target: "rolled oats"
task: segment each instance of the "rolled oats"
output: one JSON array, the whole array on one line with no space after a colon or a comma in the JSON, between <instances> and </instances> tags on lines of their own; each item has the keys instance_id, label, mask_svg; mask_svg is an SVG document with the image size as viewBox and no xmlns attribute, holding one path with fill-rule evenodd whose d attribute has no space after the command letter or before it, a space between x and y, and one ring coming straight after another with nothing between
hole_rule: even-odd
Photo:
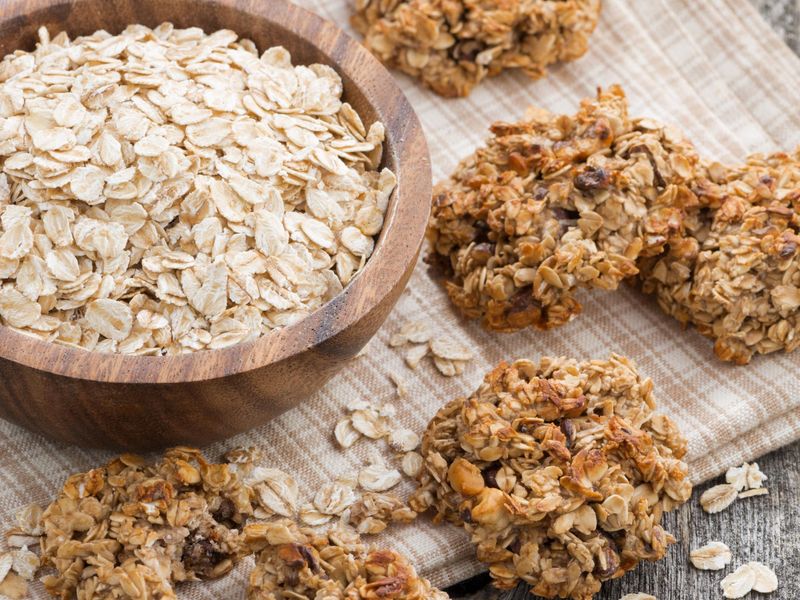
<instances>
[{"instance_id":1,"label":"rolled oats","mask_svg":"<svg viewBox=\"0 0 800 600\"><path fill-rule=\"evenodd\" d=\"M451 339L440 336L433 337L427 326L420 322L410 322L405 324L390 338L389 343L390 347L400 347L409 343L413 344L405 351L404 359L409 368L416 369L424 357L431 355L434 365L441 374L449 377L462 374L468 361L472 360L474 356L473 352L465 346Z\"/></svg>"},{"instance_id":2,"label":"rolled oats","mask_svg":"<svg viewBox=\"0 0 800 600\"><path fill-rule=\"evenodd\" d=\"M765 488L755 488L743 492L739 492L737 497L740 499L764 495L768 495L769 491Z\"/></svg>"},{"instance_id":3,"label":"rolled oats","mask_svg":"<svg viewBox=\"0 0 800 600\"><path fill-rule=\"evenodd\" d=\"M415 478L419 475L424 465L424 461L421 455L417 452L408 452L403 455L401 463L402 469L405 474L410 477Z\"/></svg>"},{"instance_id":4,"label":"rolled oats","mask_svg":"<svg viewBox=\"0 0 800 600\"><path fill-rule=\"evenodd\" d=\"M726 479L727 483L733 485L737 491L758 489L763 487L763 482L767 480L767 476L760 470L757 463L750 464L745 463L739 467L732 467L726 473Z\"/></svg>"},{"instance_id":5,"label":"rolled oats","mask_svg":"<svg viewBox=\"0 0 800 600\"><path fill-rule=\"evenodd\" d=\"M778 584L778 580L774 571L764 564L757 562L751 562L747 564L755 572L755 579L752 590L761 593L770 593L776 591Z\"/></svg>"},{"instance_id":6,"label":"rolled oats","mask_svg":"<svg viewBox=\"0 0 800 600\"><path fill-rule=\"evenodd\" d=\"M700 496L700 503L704 511L712 514L720 512L730 506L737 498L737 490L733 485L727 484L722 484L711 487Z\"/></svg>"},{"instance_id":7,"label":"rolled oats","mask_svg":"<svg viewBox=\"0 0 800 600\"><path fill-rule=\"evenodd\" d=\"M532 326L547 328L564 324L581 310L574 293L580 288L616 289L623 279L637 274L636 260L643 256L658 254L673 237L683 232L683 209L699 202L692 189L698 159L692 147L674 130L648 119L630 119L623 91L614 86L591 100L585 100L575 116L554 115L534 109L519 123L494 123L488 142L460 164L449 180L436 185L428 234L430 252L427 259L435 272L443 277L449 297L467 318L479 318L489 330L510 331Z\"/></svg>"},{"instance_id":8,"label":"rolled oats","mask_svg":"<svg viewBox=\"0 0 800 600\"><path fill-rule=\"evenodd\" d=\"M356 0L356 10L351 20L354 27L365 36L364 44L383 62L421 80L424 84L443 96L466 96L483 78L496 75L507 69L521 69L533 79L545 76L547 66L555 62L576 60L588 50L588 40L596 25L600 10L601 0L509 0L502 2L484 2L480 0Z\"/></svg>"},{"instance_id":9,"label":"rolled oats","mask_svg":"<svg viewBox=\"0 0 800 600\"><path fill-rule=\"evenodd\" d=\"M314 527L321 526L329 522L333 517L333 515L325 514L316 509L312 504L304 504L301 508L298 514L301 521L305 524Z\"/></svg>"},{"instance_id":10,"label":"rolled oats","mask_svg":"<svg viewBox=\"0 0 800 600\"><path fill-rule=\"evenodd\" d=\"M526 360L499 364L472 396L451 401L433 418L423 437L421 455L425 463L409 505L416 512L435 509L437 521L446 520L465 527L476 544L478 559L486 562L497 587L510 589L523 579L537 595L588 600L600 589L602 581L621 576L641 560L658 560L675 539L660 526L661 514L684 503L692 492L683 460L688 443L669 419L656 413L651 381L640 376L629 360L616 355L605 361L578 362L574 360L543 358L539 364Z\"/></svg>"},{"instance_id":11,"label":"rolled oats","mask_svg":"<svg viewBox=\"0 0 800 600\"><path fill-rule=\"evenodd\" d=\"M353 425L351 417L347 417L337 422L334 431L334 436L338 444L344 449L351 447L361 436L361 434Z\"/></svg>"},{"instance_id":12,"label":"rolled oats","mask_svg":"<svg viewBox=\"0 0 800 600\"><path fill-rule=\"evenodd\" d=\"M52 38L43 28L35 53L17 52L3 58L4 79L0 85L2 104L5 142L0 150L0 323L42 339L96 351L156 355L225 348L298 321L340 292L364 265L373 250L396 179L388 169L379 169L385 128L377 122L367 128L353 108L342 100L343 84L337 72L324 65L293 66L288 51L277 46L258 55L253 43L225 30L208 35L198 28L179 30L166 22L154 30L134 24L115 37L103 31L70 40L64 32ZM57 70L58 85L48 84Z\"/></svg>"},{"instance_id":13,"label":"rolled oats","mask_svg":"<svg viewBox=\"0 0 800 600\"><path fill-rule=\"evenodd\" d=\"M52 594L64 597L123 597L134 589L143 597L174 597L173 584L180 581L216 578L230 571L236 561L246 554L240 529L253 510L250 489L242 481L233 465L208 463L197 449L173 447L156 464L148 464L139 456L123 455L104 466L69 477L57 497L45 510L42 517L43 533L41 544L43 565L55 568L56 574L42 578L46 588Z\"/></svg>"},{"instance_id":14,"label":"rolled oats","mask_svg":"<svg viewBox=\"0 0 800 600\"><path fill-rule=\"evenodd\" d=\"M406 350L404 359L409 368L416 369L422 360L429 352L429 347L427 343L425 344L415 345Z\"/></svg>"},{"instance_id":15,"label":"rolled oats","mask_svg":"<svg viewBox=\"0 0 800 600\"><path fill-rule=\"evenodd\" d=\"M715 340L714 351L719 358L739 364L747 364L754 353L765 354L780 350L791 351L800 345L800 209L797 191L800 186L800 153L791 154L751 155L743 166L727 167L712 162L706 166L707 177L698 185L700 205L688 221L692 222L691 235L678 244L671 244L667 252L642 264L643 290L656 295L660 308L684 324L693 324L700 333Z\"/></svg>"},{"instance_id":16,"label":"rolled oats","mask_svg":"<svg viewBox=\"0 0 800 600\"><path fill-rule=\"evenodd\" d=\"M314 508L322 514L327 515L336 516L340 515L357 500L358 497L351 482L335 481L321 487L314 496L313 503Z\"/></svg>"},{"instance_id":17,"label":"rolled oats","mask_svg":"<svg viewBox=\"0 0 800 600\"><path fill-rule=\"evenodd\" d=\"M399 428L393 430L390 434L388 440L391 447L395 450L401 452L409 452L414 450L419 446L420 438L414 431L404 428Z\"/></svg>"},{"instance_id":18,"label":"rolled oats","mask_svg":"<svg viewBox=\"0 0 800 600\"><path fill-rule=\"evenodd\" d=\"M402 477L398 470L390 468L379 462L373 462L358 472L358 484L365 490L372 492L383 492L395 486L401 481Z\"/></svg>"},{"instance_id":19,"label":"rolled oats","mask_svg":"<svg viewBox=\"0 0 800 600\"><path fill-rule=\"evenodd\" d=\"M13 565L11 569L26 581L32 581L40 565L40 560L38 556L25 547L20 549L15 550L11 553L13 558Z\"/></svg>"},{"instance_id":20,"label":"rolled oats","mask_svg":"<svg viewBox=\"0 0 800 600\"><path fill-rule=\"evenodd\" d=\"M748 563L741 566L727 576L720 582L720 586L723 592L724 597L730 599L742 598L751 592L756 580L756 572Z\"/></svg>"},{"instance_id":21,"label":"rolled oats","mask_svg":"<svg viewBox=\"0 0 800 600\"><path fill-rule=\"evenodd\" d=\"M412 510L399 498L392 494L385 494L370 492L366 492L361 497L349 510L348 523L356 528L359 534L376 534L382 532L391 523L407 523L416 519L417 513Z\"/></svg>"},{"instance_id":22,"label":"rolled oats","mask_svg":"<svg viewBox=\"0 0 800 600\"><path fill-rule=\"evenodd\" d=\"M690 560L695 567L702 570L721 570L732 561L732 555L728 546L722 542L712 541L705 545L690 552Z\"/></svg>"},{"instance_id":23,"label":"rolled oats","mask_svg":"<svg viewBox=\"0 0 800 600\"><path fill-rule=\"evenodd\" d=\"M390 600L447 600L447 594L432 587L428 580L419 577L411 564L404 557L393 551L367 548L353 530L341 528L332 529L321 536L312 530L299 528L294 522L286 520L268 523L247 525L244 532L249 548L257 553L256 566L250 575L247 600L272 600L276 598L346 598L354 600L368 600L378 598Z\"/></svg>"}]
</instances>

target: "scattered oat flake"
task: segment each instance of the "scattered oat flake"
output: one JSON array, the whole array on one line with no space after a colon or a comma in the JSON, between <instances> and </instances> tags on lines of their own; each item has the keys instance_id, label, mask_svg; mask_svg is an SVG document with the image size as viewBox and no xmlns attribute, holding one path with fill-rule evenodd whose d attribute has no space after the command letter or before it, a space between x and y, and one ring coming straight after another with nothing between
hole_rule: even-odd
<instances>
[{"instance_id":1,"label":"scattered oat flake","mask_svg":"<svg viewBox=\"0 0 800 600\"><path fill-rule=\"evenodd\" d=\"M262 507L280 516L291 517L295 514L299 490L297 483L290 475L278 469L263 469L263 478L262 482L254 486L257 500Z\"/></svg>"},{"instance_id":2,"label":"scattered oat flake","mask_svg":"<svg viewBox=\"0 0 800 600\"><path fill-rule=\"evenodd\" d=\"M310 526L314 527L323 525L329 522L333 517L332 515L323 513L318 510L311 504L306 504L300 509L298 514L302 522Z\"/></svg>"},{"instance_id":3,"label":"scattered oat flake","mask_svg":"<svg viewBox=\"0 0 800 600\"><path fill-rule=\"evenodd\" d=\"M420 437L412 430L405 428L391 430L388 441L391 447L395 450L401 452L408 452L418 448L420 441Z\"/></svg>"},{"instance_id":4,"label":"scattered oat flake","mask_svg":"<svg viewBox=\"0 0 800 600\"><path fill-rule=\"evenodd\" d=\"M436 356L433 357L434 364L438 370L441 374L447 377L451 377L457 375L458 371L457 366L454 361Z\"/></svg>"},{"instance_id":5,"label":"scattered oat flake","mask_svg":"<svg viewBox=\"0 0 800 600\"><path fill-rule=\"evenodd\" d=\"M406 352L404 358L408 367L412 369L416 369L421 361L429 352L429 347L426 343L409 348Z\"/></svg>"},{"instance_id":6,"label":"scattered oat flake","mask_svg":"<svg viewBox=\"0 0 800 600\"><path fill-rule=\"evenodd\" d=\"M690 560L695 567L702 570L718 570L722 569L732 561L732 555L730 549L726 544L717 541L713 541L697 549L690 552Z\"/></svg>"},{"instance_id":7,"label":"scattered oat flake","mask_svg":"<svg viewBox=\"0 0 800 600\"><path fill-rule=\"evenodd\" d=\"M394 384L396 389L397 395L401 398L405 398L408 394L408 393L405 381L399 374L393 372L389 374L389 377Z\"/></svg>"},{"instance_id":8,"label":"scattered oat flake","mask_svg":"<svg viewBox=\"0 0 800 600\"><path fill-rule=\"evenodd\" d=\"M627 594L620 599L622 600L657 600L656 597L648 594L640 593L633 593L631 594Z\"/></svg>"},{"instance_id":9,"label":"scattered oat flake","mask_svg":"<svg viewBox=\"0 0 800 600\"><path fill-rule=\"evenodd\" d=\"M741 566L732 573L728 575L720 582L720 586L723 592L724 597L730 599L742 598L751 592L756 581L756 571L748 563Z\"/></svg>"},{"instance_id":10,"label":"scattered oat flake","mask_svg":"<svg viewBox=\"0 0 800 600\"><path fill-rule=\"evenodd\" d=\"M762 593L770 593L775 591L778 586L778 581L776 573L768 566L758 562L751 562L746 564L755 572L755 581L752 589L757 592Z\"/></svg>"},{"instance_id":11,"label":"scattered oat flake","mask_svg":"<svg viewBox=\"0 0 800 600\"><path fill-rule=\"evenodd\" d=\"M409 477L416 478L423 466L424 460L420 454L414 451L405 453L401 463L403 472Z\"/></svg>"},{"instance_id":12,"label":"scattered oat flake","mask_svg":"<svg viewBox=\"0 0 800 600\"><path fill-rule=\"evenodd\" d=\"M322 514L338 516L346 509L356 501L357 496L352 486L338 482L334 482L321 487L313 498L313 506Z\"/></svg>"},{"instance_id":13,"label":"scattered oat flake","mask_svg":"<svg viewBox=\"0 0 800 600\"><path fill-rule=\"evenodd\" d=\"M25 548L21 548L12 552L13 560L13 564L12 569L26 581L32 581L40 565L39 557L34 553Z\"/></svg>"},{"instance_id":14,"label":"scattered oat flake","mask_svg":"<svg viewBox=\"0 0 800 600\"><path fill-rule=\"evenodd\" d=\"M745 463L738 467L732 467L726 473L726 481L735 487L737 491L747 490L760 488L763 486L763 482L767 480L767 476L760 470L757 463Z\"/></svg>"},{"instance_id":15,"label":"scattered oat flake","mask_svg":"<svg viewBox=\"0 0 800 600\"><path fill-rule=\"evenodd\" d=\"M391 469L384 465L379 463L374 463L359 471L358 478L359 485L367 491L378 492L383 492L397 485L402 479L400 472L395 469Z\"/></svg>"},{"instance_id":16,"label":"scattered oat flake","mask_svg":"<svg viewBox=\"0 0 800 600\"><path fill-rule=\"evenodd\" d=\"M468 348L453 341L441 337L437 337L430 341L430 347L433 354L443 359L447 359L453 361L468 361L473 358L473 354Z\"/></svg>"},{"instance_id":17,"label":"scattered oat flake","mask_svg":"<svg viewBox=\"0 0 800 600\"><path fill-rule=\"evenodd\" d=\"M361 433L353 427L351 418L347 417L339 421L336 425L334 431L334 435L337 442L342 448L349 448L361 437Z\"/></svg>"},{"instance_id":18,"label":"scattered oat flake","mask_svg":"<svg viewBox=\"0 0 800 600\"><path fill-rule=\"evenodd\" d=\"M357 410L352 413L351 418L352 425L355 430L372 439L379 439L385 436L389 431L385 416L384 418L375 410L371 408L364 410Z\"/></svg>"},{"instance_id":19,"label":"scattered oat flake","mask_svg":"<svg viewBox=\"0 0 800 600\"><path fill-rule=\"evenodd\" d=\"M703 509L708 513L712 514L720 512L730 506L737 499L737 491L735 487L729 484L720 484L706 490L700 497L700 502Z\"/></svg>"},{"instance_id":20,"label":"scattered oat flake","mask_svg":"<svg viewBox=\"0 0 800 600\"><path fill-rule=\"evenodd\" d=\"M744 491L743 492L739 492L738 497L740 499L744 499L757 496L766 495L769 493L768 488L757 488Z\"/></svg>"}]
</instances>

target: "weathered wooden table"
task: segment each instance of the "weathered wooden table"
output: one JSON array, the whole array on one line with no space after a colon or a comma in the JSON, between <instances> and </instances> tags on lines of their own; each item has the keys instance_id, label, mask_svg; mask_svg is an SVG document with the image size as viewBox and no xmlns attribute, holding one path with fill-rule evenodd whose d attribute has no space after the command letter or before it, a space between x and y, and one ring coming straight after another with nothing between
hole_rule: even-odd
<instances>
[{"instance_id":1,"label":"weathered wooden table","mask_svg":"<svg viewBox=\"0 0 800 600\"><path fill-rule=\"evenodd\" d=\"M779 579L779 590L769 595L752 593L747 598L777 600L800 600L800 441L764 457L757 462L769 478L767 484L771 494L735 502L727 511L714 515L705 514L698 503L699 494L712 485L725 481L722 477L698 488L687 506L665 518L666 529L676 536L678 543L671 548L666 559L659 562L644 564L621 579L607 583L594 600L618 600L626 594L637 592L651 594L659 600L711 600L723 597L718 583L732 568L721 571L700 571L692 567L688 559L689 550L714 540L723 541L730 547L734 556L731 568L752 560L762 562L775 569ZM750 0L792 49L800 55L800 0ZM490 587L488 575L482 575L449 590L451 597L466 600L514 600L533 599L523 584L512 592L500 593Z\"/></svg>"}]
</instances>

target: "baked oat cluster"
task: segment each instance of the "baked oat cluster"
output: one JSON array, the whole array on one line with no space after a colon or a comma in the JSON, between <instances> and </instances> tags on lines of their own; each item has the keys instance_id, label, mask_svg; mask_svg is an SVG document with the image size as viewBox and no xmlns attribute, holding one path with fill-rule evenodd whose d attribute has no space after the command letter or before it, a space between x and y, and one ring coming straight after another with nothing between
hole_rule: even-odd
<instances>
[{"instance_id":1,"label":"baked oat cluster","mask_svg":"<svg viewBox=\"0 0 800 600\"><path fill-rule=\"evenodd\" d=\"M643 560L661 559L674 538L660 526L662 514L684 503L692 495L684 458L688 444L668 417L656 413L651 381L640 376L631 362L615 354L607 360L579 362L562 358L544 358L538 364L525 359L495 367L473 395L449 402L433 419L424 434L422 450L425 465L409 504L417 512L434 509L437 521L446 520L465 527L476 546L478 559L488 564L496 586L507 590L522 580L532 585L532 592L547 598L591 599L604 581L619 577Z\"/></svg>"},{"instance_id":2,"label":"baked oat cluster","mask_svg":"<svg viewBox=\"0 0 800 600\"><path fill-rule=\"evenodd\" d=\"M364 600L447 600L447 594L432 587L429 581L418 576L414 568L402 555L390 550L371 549L362 544L357 534L350 529L334 528L321 535L310 529L299 528L294 521L282 520L245 526L244 534L248 548L257 553L255 569L251 572L247 596L248 600L275 600L283 598L302 598Z\"/></svg>"},{"instance_id":3,"label":"baked oat cluster","mask_svg":"<svg viewBox=\"0 0 800 600\"><path fill-rule=\"evenodd\" d=\"M354 27L364 35L364 44L384 63L419 79L434 91L446 97L466 96L483 78L496 75L507 69L521 69L533 79L545 76L547 66L555 62L576 60L587 51L589 38L598 22L601 0L355 0L355 12L351 20Z\"/></svg>"},{"instance_id":4,"label":"baked oat cluster","mask_svg":"<svg viewBox=\"0 0 800 600\"><path fill-rule=\"evenodd\" d=\"M379 169L385 130L379 122L367 128L353 108L342 100L342 79L325 65L293 66L288 51L276 46L259 55L254 43L226 29L207 35L200 28L176 29L167 22L154 29L134 24L115 37L103 31L72 40L63 32L51 39L43 27L36 51L11 53L0 62L0 324L46 340L96 351L156 355L226 347L298 321L341 291L364 265L373 250L395 182L392 172Z\"/></svg>"},{"instance_id":5,"label":"baked oat cluster","mask_svg":"<svg viewBox=\"0 0 800 600\"><path fill-rule=\"evenodd\" d=\"M655 294L662 309L682 323L694 325L699 332L715 340L715 352L720 358L740 364L748 363L754 353L768 353L780 350L791 351L800 346L800 223L800 150L792 154L752 155L743 166L733 167L712 164L707 167L707 180L700 194L702 208L693 211L689 236L679 243L672 244L664 255L644 262L642 268L643 290Z\"/></svg>"},{"instance_id":6,"label":"baked oat cluster","mask_svg":"<svg viewBox=\"0 0 800 600\"><path fill-rule=\"evenodd\" d=\"M488 329L509 332L530 326L548 328L564 324L582 310L574 293L580 288L616 289L622 280L637 273L636 259L659 253L672 237L682 234L682 209L698 202L692 190L698 159L693 147L674 130L648 119L630 119L625 95L618 86L598 93L596 100L585 100L575 116L556 115L532 109L522 122L493 124L488 142L460 164L450 179L435 186L428 235L431 251L427 260L440 268L450 298L466 317L479 318Z\"/></svg>"},{"instance_id":7,"label":"baked oat cluster","mask_svg":"<svg viewBox=\"0 0 800 600\"><path fill-rule=\"evenodd\" d=\"M244 521L254 512L250 502L251 492L230 465L208 463L197 449L179 447L169 450L156 464L148 464L140 457L125 454L102 467L71 476L41 517L41 547L43 565L55 568L57 574L43 577L45 588L52 594L66 599L75 597L86 600L105 598L175 598L174 584L178 582L216 578L226 574L246 552L241 531Z\"/></svg>"}]
</instances>

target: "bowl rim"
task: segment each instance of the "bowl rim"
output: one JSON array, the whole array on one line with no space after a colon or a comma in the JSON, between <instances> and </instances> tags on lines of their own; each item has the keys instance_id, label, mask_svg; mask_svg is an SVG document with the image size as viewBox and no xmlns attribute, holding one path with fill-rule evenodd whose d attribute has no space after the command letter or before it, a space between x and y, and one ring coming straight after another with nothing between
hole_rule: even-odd
<instances>
[{"instance_id":1,"label":"bowl rim","mask_svg":"<svg viewBox=\"0 0 800 600\"><path fill-rule=\"evenodd\" d=\"M428 218L431 193L431 167L427 145L420 121L408 100L388 70L363 46L333 22L286 0L272 0L254 3L240 0L200 0L198 4L221 5L270 22L314 47L337 72L356 82L373 110L386 127L384 158L391 156L397 182L375 250L363 268L343 291L297 323L265 333L257 339L220 349L165 356L142 356L96 352L46 341L0 324L0 358L34 369L69 378L118 384L175 384L210 380L246 372L290 359L330 340L366 316L392 293L397 281L415 264L423 241ZM61 4L77 9L92 0L29 0L25 2L9 2L0 7L0 24ZM392 99L392 114L386 114L367 92L366 88ZM401 205L408 208L404 231L397 231ZM360 68L369 73L370 81L360 81L354 75ZM389 273L385 263L390 256L393 264L404 266ZM344 55L345 61L336 60L334 52ZM403 118L391 119L395 113Z\"/></svg>"}]
</instances>

